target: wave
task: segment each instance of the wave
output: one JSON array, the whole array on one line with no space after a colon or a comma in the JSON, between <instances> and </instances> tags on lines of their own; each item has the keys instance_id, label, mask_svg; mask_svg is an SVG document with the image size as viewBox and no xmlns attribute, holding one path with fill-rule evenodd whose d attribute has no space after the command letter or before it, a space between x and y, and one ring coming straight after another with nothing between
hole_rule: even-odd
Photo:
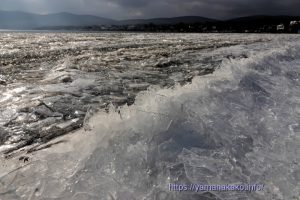
<instances>
[{"instance_id":1,"label":"wave","mask_svg":"<svg viewBox=\"0 0 300 200\"><path fill-rule=\"evenodd\" d=\"M240 199L298 199L299 193L300 171L299 167L300 99L300 51L299 38L295 41L280 41L270 44L241 45L217 50L221 53L225 51L237 54L246 53L244 57L225 59L219 69L213 74L194 78L191 84L170 89L160 89L153 87L137 96L134 105L116 109L112 105L109 114L100 111L89 120L90 131L81 134L73 144L71 149L64 145L60 151L51 149L37 153L32 163L15 172L2 176L0 184L4 187L0 191L0 199L26 199L35 197L39 199L132 199ZM206 192L202 193L169 191L169 183L236 184L257 183L265 185L264 191L256 192Z\"/></svg>"}]
</instances>

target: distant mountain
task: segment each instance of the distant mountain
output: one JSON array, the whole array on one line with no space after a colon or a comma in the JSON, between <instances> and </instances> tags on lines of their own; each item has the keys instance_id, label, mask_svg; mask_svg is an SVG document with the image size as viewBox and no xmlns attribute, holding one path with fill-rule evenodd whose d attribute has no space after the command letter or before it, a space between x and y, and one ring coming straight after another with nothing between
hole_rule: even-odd
<instances>
[{"instance_id":1,"label":"distant mountain","mask_svg":"<svg viewBox=\"0 0 300 200\"><path fill-rule=\"evenodd\" d=\"M285 16L281 15L277 16L261 15L254 15L256 16L251 16L236 18L226 21L228 23L237 24L235 25L243 24L248 23L246 24L260 25L267 24L271 25L271 24L275 25L282 24L286 24L286 25L290 23L290 21L299 20L300 20L300 16Z\"/></svg>"},{"instance_id":2,"label":"distant mountain","mask_svg":"<svg viewBox=\"0 0 300 200\"><path fill-rule=\"evenodd\" d=\"M229 26L231 30L235 30L237 32L242 32L245 30L252 32L256 30L263 32L271 32L273 33L278 32L277 27L277 25L283 24L284 26L284 31L282 32L297 32L298 27L289 28L290 22L293 21L300 21L300 16L276 16L260 15L256 15L254 16L242 17L233 19L223 22L223 25L228 28ZM294 30L291 29L296 29Z\"/></svg>"},{"instance_id":3,"label":"distant mountain","mask_svg":"<svg viewBox=\"0 0 300 200\"><path fill-rule=\"evenodd\" d=\"M236 22L240 22L238 21L244 22L261 21L269 21L267 22L276 21L289 21L297 19L300 19L300 16L293 16L279 15L275 16L267 15L254 15L252 16L248 16L244 17L234 18L226 21Z\"/></svg>"},{"instance_id":4,"label":"distant mountain","mask_svg":"<svg viewBox=\"0 0 300 200\"><path fill-rule=\"evenodd\" d=\"M151 23L159 25L160 24L165 24L165 25L169 24L188 23L198 23L211 22L215 22L219 20L196 16L184 16L182 17L164 18L143 19L136 19L119 21L119 24L128 25L145 24L149 24Z\"/></svg>"},{"instance_id":5,"label":"distant mountain","mask_svg":"<svg viewBox=\"0 0 300 200\"><path fill-rule=\"evenodd\" d=\"M44 15L34 14L16 11L0 11L0 29L33 29L41 27L62 26L77 26L100 25L106 25L115 23L115 21L111 19L104 18L90 15L78 15L67 13L60 13Z\"/></svg>"},{"instance_id":6,"label":"distant mountain","mask_svg":"<svg viewBox=\"0 0 300 200\"><path fill-rule=\"evenodd\" d=\"M212 27L216 27L220 30L231 30L242 31L247 29L254 30L260 27L265 27L271 25L277 25L283 23L284 25L288 25L290 21L300 20L300 16L274 16L260 15L237 18L223 21L197 16L188 16L169 18L138 19L124 20L116 20L89 15L79 15L68 13L61 13L42 15L38 14L34 14L16 11L0 11L0 29L49 29L55 28L59 29L63 29L71 26L73 30L79 28L86 28L90 26L109 25L114 25L118 26L127 25L143 25L150 24L171 26L177 24L183 23L187 24L200 23L205 23Z\"/></svg>"},{"instance_id":7,"label":"distant mountain","mask_svg":"<svg viewBox=\"0 0 300 200\"><path fill-rule=\"evenodd\" d=\"M120 21L89 15L79 15L68 13L60 13L43 15L37 14L28 13L16 11L0 11L0 29L32 29L44 27L49 27L78 26L106 25L125 25L148 24L152 23L155 24L166 24L189 23L194 23L198 22L200 23L217 21L212 19L202 17L194 16L189 16L170 18L139 19L125 20Z\"/></svg>"}]
</instances>

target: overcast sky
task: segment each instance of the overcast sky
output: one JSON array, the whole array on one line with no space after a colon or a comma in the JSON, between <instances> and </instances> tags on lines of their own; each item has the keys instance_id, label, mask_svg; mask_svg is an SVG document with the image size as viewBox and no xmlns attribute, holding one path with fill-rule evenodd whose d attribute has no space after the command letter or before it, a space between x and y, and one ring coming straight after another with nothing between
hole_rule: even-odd
<instances>
[{"instance_id":1,"label":"overcast sky","mask_svg":"<svg viewBox=\"0 0 300 200\"><path fill-rule=\"evenodd\" d=\"M259 14L278 15L300 15L300 0L0 0L0 10L15 10L38 13L44 13L71 12L77 14L89 14L116 19L141 18L170 17L192 15L208 17L220 19L226 19L235 17Z\"/></svg>"}]
</instances>

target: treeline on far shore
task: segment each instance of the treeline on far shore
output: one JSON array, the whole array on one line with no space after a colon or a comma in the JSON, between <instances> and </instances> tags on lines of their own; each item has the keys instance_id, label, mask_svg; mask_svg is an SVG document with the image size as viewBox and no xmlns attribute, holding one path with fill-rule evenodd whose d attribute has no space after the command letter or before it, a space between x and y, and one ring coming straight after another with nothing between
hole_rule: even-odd
<instances>
[{"instance_id":1,"label":"treeline on far shore","mask_svg":"<svg viewBox=\"0 0 300 200\"><path fill-rule=\"evenodd\" d=\"M291 25L291 21L275 22L271 23L259 22L261 21L251 22L238 21L226 22L219 21L217 22L193 23L162 24L156 24L152 23L146 24L124 25L105 25L83 26L65 26L43 27L37 29L40 30L55 30L90 31L119 31L142 32L175 32L198 33L300 33L300 22L295 24Z\"/></svg>"}]
</instances>

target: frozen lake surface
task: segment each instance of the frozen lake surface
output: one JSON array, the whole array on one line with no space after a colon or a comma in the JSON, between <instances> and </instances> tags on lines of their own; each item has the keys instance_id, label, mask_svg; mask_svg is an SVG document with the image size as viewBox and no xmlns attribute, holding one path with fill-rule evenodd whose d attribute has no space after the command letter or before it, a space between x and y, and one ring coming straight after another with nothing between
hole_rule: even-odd
<instances>
[{"instance_id":1,"label":"frozen lake surface","mask_svg":"<svg viewBox=\"0 0 300 200\"><path fill-rule=\"evenodd\" d=\"M0 130L4 132L0 137L0 144L3 150L9 152L31 144L43 143L55 137L69 132L82 126L87 112L92 112L96 109L105 109L111 104L118 106L126 104L131 105L134 101L135 97L138 92L146 90L150 86L171 87L177 84L184 84L191 81L193 77L210 73L219 66L222 60L236 56L245 58L244 52L233 56L231 52L214 54L217 48L268 41L272 39L267 36L260 37L252 36L212 35L186 34L155 34L85 33L1 33L0 45L0 90L1 94L0 101Z\"/></svg>"},{"instance_id":2,"label":"frozen lake surface","mask_svg":"<svg viewBox=\"0 0 300 200\"><path fill-rule=\"evenodd\" d=\"M118 199L122 200L147 199L185 200L192 199L299 199L300 167L300 123L300 37L296 35L214 34L142 34L118 33L0 33L0 148L4 157L0 169L0 199ZM238 184L243 183L265 184L264 190L257 192L210 192L202 193L169 191L168 183ZM78 129L84 127L80 132L63 139L52 139Z\"/></svg>"}]
</instances>

